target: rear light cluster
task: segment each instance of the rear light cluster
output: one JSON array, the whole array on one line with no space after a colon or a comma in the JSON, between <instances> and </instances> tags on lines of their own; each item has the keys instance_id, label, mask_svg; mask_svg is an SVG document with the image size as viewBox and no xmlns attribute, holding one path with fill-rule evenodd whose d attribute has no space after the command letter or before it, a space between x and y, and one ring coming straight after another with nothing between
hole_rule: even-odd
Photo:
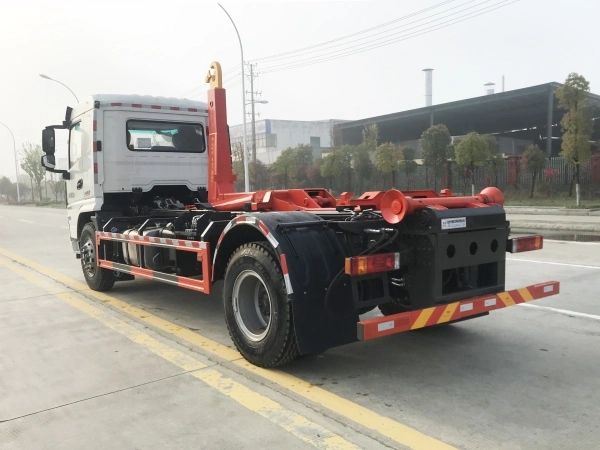
<instances>
[{"instance_id":1,"label":"rear light cluster","mask_svg":"<svg viewBox=\"0 0 600 450\"><path fill-rule=\"evenodd\" d=\"M543 236L539 235L535 235L533 236L527 236L523 237L513 238L508 241L509 244L507 250L511 253L517 253L529 251L543 249Z\"/></svg>"},{"instance_id":2,"label":"rear light cluster","mask_svg":"<svg viewBox=\"0 0 600 450\"><path fill-rule=\"evenodd\" d=\"M400 253L385 253L367 256L361 256L346 258L345 261L345 273L352 276L391 271L396 270L400 268Z\"/></svg>"}]
</instances>

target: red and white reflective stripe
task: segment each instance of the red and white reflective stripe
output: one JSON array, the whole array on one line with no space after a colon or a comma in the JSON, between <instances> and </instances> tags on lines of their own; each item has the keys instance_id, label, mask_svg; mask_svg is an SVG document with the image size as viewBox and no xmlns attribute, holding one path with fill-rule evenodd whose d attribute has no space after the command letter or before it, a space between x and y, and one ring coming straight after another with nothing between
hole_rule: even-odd
<instances>
[{"instance_id":1,"label":"red and white reflective stripe","mask_svg":"<svg viewBox=\"0 0 600 450\"><path fill-rule=\"evenodd\" d=\"M153 243L171 246L178 248L199 249L206 249L206 242L200 241L193 241L164 238L135 235L127 235L102 231L97 233L102 238L109 238L125 240L137 242L144 242Z\"/></svg>"},{"instance_id":2,"label":"red and white reflective stripe","mask_svg":"<svg viewBox=\"0 0 600 450\"><path fill-rule=\"evenodd\" d=\"M234 221L230 221L223 230L222 235L223 236L229 231L234 224L235 223Z\"/></svg>"},{"instance_id":3,"label":"red and white reflective stripe","mask_svg":"<svg viewBox=\"0 0 600 450\"><path fill-rule=\"evenodd\" d=\"M270 231L263 223L262 221L258 221L258 225L261 230L273 248L277 248L279 244Z\"/></svg>"},{"instance_id":4,"label":"red and white reflective stripe","mask_svg":"<svg viewBox=\"0 0 600 450\"><path fill-rule=\"evenodd\" d=\"M495 310L528 302L534 300L558 294L560 290L560 283L555 281L538 284L496 294L487 295L413 311L395 314L385 317L377 317L358 322L358 339L367 340L391 334L437 325L489 312Z\"/></svg>"},{"instance_id":5,"label":"red and white reflective stripe","mask_svg":"<svg viewBox=\"0 0 600 450\"><path fill-rule=\"evenodd\" d=\"M200 280L192 278L174 275L139 267L123 264L101 259L98 259L98 266L101 267L118 271L139 277L162 282L197 291L203 292L208 294L212 291L211 287L210 280L204 278Z\"/></svg>"},{"instance_id":6,"label":"red and white reflective stripe","mask_svg":"<svg viewBox=\"0 0 600 450\"><path fill-rule=\"evenodd\" d=\"M283 275L287 293L289 295L293 293L293 289L291 283L291 281L289 275L287 263L286 256L285 254L281 254L280 257L280 261Z\"/></svg>"},{"instance_id":7,"label":"red and white reflective stripe","mask_svg":"<svg viewBox=\"0 0 600 450\"><path fill-rule=\"evenodd\" d=\"M190 107L185 107L169 106L150 104L149 105L137 103L128 104L120 102L112 102L108 103L101 103L101 107L123 107L148 109L159 110L190 112L198 113L199 112L203 113L207 113L209 110Z\"/></svg>"},{"instance_id":8,"label":"red and white reflective stripe","mask_svg":"<svg viewBox=\"0 0 600 450\"><path fill-rule=\"evenodd\" d=\"M235 223L239 223L244 222L254 224L258 223L256 217L248 216L239 216L234 219Z\"/></svg>"}]
</instances>

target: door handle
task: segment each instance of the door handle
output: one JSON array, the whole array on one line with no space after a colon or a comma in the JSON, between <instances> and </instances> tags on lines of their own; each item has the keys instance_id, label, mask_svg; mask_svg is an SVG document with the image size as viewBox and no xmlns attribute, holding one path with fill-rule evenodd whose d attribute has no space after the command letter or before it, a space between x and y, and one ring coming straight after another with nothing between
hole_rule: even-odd
<instances>
[{"instance_id":1,"label":"door handle","mask_svg":"<svg viewBox=\"0 0 600 450\"><path fill-rule=\"evenodd\" d=\"M78 180L76 186L77 190L78 190L82 189L83 185L83 179L79 179L81 180Z\"/></svg>"}]
</instances>

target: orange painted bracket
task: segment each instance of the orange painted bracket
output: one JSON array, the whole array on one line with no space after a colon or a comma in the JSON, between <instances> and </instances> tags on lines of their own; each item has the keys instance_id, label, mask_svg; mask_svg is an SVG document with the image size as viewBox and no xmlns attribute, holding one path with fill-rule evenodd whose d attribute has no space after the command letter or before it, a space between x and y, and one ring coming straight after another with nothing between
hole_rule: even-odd
<instances>
[{"instance_id":1,"label":"orange painted bracket","mask_svg":"<svg viewBox=\"0 0 600 450\"><path fill-rule=\"evenodd\" d=\"M558 294L560 290L560 283L556 280L496 294L481 296L452 303L419 310L401 313L384 317L379 317L357 322L357 334L359 340L368 340L406 331L427 327L486 313L490 311L507 307Z\"/></svg>"}]
</instances>

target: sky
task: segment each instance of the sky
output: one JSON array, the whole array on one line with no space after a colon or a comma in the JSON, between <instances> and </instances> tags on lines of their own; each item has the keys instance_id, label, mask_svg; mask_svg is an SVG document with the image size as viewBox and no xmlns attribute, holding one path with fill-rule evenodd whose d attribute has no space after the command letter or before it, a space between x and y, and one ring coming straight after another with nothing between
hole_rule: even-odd
<instances>
[{"instance_id":1,"label":"sky","mask_svg":"<svg viewBox=\"0 0 600 450\"><path fill-rule=\"evenodd\" d=\"M222 4L235 21L243 43L245 61L257 63L255 88L268 103L256 106L261 118L292 120L360 119L424 106L424 68L433 68L433 104L438 104L483 95L486 82L495 82L498 92L504 74L506 91L563 79L571 72L578 72L589 80L592 92L600 93L600 65L596 52L600 2L585 0L464 0L324 1L235 2ZM233 26L216 2L179 0L31 1L9 2L0 0L0 121L12 129L19 152L24 142L40 143L43 127L63 121L65 108L76 103L72 94L60 84L38 77L41 72L69 86L80 99L90 94L135 94L205 99L205 76L211 61L219 61L225 73L230 126L242 123L242 91L240 81L240 48ZM10 133L0 125L0 174L14 179L13 143ZM280 54L279 59L260 59ZM356 52L366 47L379 47ZM287 54L308 47L305 51Z\"/></svg>"}]
</instances>

